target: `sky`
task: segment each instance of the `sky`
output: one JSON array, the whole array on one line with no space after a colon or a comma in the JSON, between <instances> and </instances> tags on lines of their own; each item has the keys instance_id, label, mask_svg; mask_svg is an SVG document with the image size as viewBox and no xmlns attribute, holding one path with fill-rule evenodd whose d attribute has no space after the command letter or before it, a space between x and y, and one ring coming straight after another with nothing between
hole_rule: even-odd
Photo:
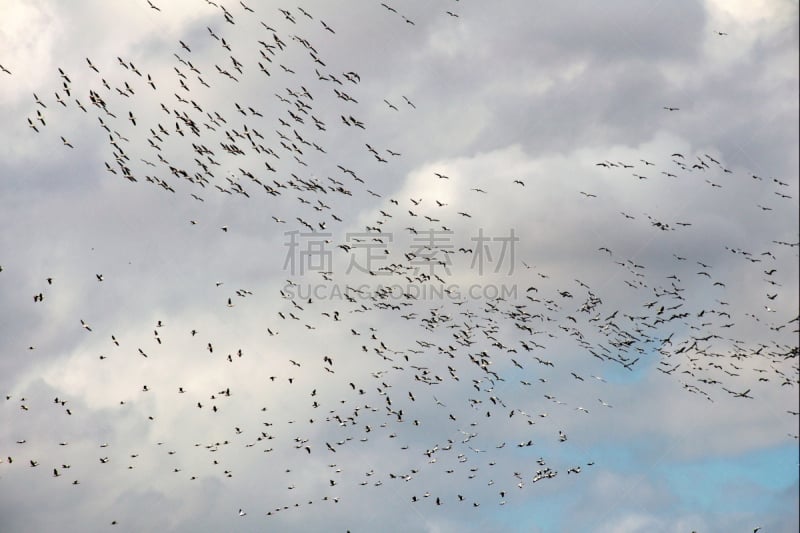
<instances>
[{"instance_id":1,"label":"sky","mask_svg":"<svg viewBox=\"0 0 800 533\"><path fill-rule=\"evenodd\" d=\"M557 2L442 0L305 2L174 0L99 1L0 0L0 395L0 531L401 531L794 532L800 527L798 465L798 6L791 1Z\"/></svg>"}]
</instances>

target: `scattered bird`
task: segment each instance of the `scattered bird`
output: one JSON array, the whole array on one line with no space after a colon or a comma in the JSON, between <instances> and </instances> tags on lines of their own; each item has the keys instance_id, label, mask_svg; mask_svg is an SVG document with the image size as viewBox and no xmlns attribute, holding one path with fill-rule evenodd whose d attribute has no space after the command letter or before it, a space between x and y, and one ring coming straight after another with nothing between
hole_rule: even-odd
<instances>
[{"instance_id":1,"label":"scattered bird","mask_svg":"<svg viewBox=\"0 0 800 533\"><path fill-rule=\"evenodd\" d=\"M509 448L545 448L527 433L511 441L509 434L562 417L604 416L618 411L586 409L569 396L613 385L612 374L581 366L566 353L547 353L569 343L596 364L643 373L655 366L657 378L679 377L683 390L709 399L721 390L734 398L756 399L764 381L794 388L796 349L773 340L791 317L758 303L743 317L721 300L737 284L718 266L690 267L698 252L671 239L669 231L678 227L687 240L701 230L702 217L687 219L662 209L657 221L640 203L620 209L600 201L580 205L595 217L605 207L621 240L604 240L597 218L582 219L583 228L596 232L589 250L593 261L618 270L598 281L573 279L523 262L526 290L522 298L475 301L455 297L434 302L418 294L437 283L448 286L451 254L475 256L490 249L498 262L500 240L457 244L452 226L473 227L509 203L490 179L466 192L461 172L435 173L430 185L455 194L436 200L426 190L415 191L410 211L384 196L392 191L380 179L401 172L408 150L384 148L379 113L370 112L368 81L324 48L343 35L300 7L258 14L244 2L229 6L206 0L219 21L201 35L191 33L179 40L166 73L142 76L131 61L118 58L114 75L103 73L86 57L89 70L56 76L56 107L34 95L24 131L44 140L50 128L63 126L77 94L106 152L104 175L129 187L145 186L168 196L171 208L197 210L180 223L211 254L180 281L209 280L210 269L246 265L265 250L233 248L237 240L258 235L260 221L298 225L314 243L301 253L333 248L355 264L360 252L382 252L387 261L360 270L365 277L403 282L399 293L337 283L337 299L303 293L295 271L273 300L240 287L222 296L230 309L222 323L238 330L257 318L261 325L242 337L215 338L212 315L220 300L193 325L188 314L148 323L137 352L111 334L113 355L103 355L86 343L93 365L99 358L125 417L153 422L153 435L171 434L149 402L166 400L192 409L175 421L175 429L213 427L196 435L198 452L210 454L208 463L169 464L164 471L179 474L193 464L192 481L204 475L234 478L233 455L256 453L282 479L294 495L315 483L327 493L316 503L338 504L335 492L385 484L418 488L412 503L450 507L464 501L471 483L499 484L502 506L512 483L522 490L558 474L545 460L520 464L518 472L496 474ZM607 176L621 175L647 202L661 179L673 185L702 172L711 186L692 190L698 197L729 193L736 178L790 200L790 182L737 173L707 154L694 157L670 150L672 159L645 152L622 163L615 154L595 164ZM772 241L750 251L730 248L743 270L750 268L769 301L778 298L777 251L799 246L797 242ZM386 471L372 470L355 484L352 457L368 457L372 445L385 446L391 460ZM374 203L365 231L340 240L332 235L358 218L344 206L367 199ZM56 273L59 283L31 288L38 310L63 301L66 274ZM651 253L626 253L624 242L629 227L644 232L641 241L665 259L654 268ZM541 189L512 177L510 186L533 210ZM117 391L117 377L141 372L153 377L150 385ZM414 483L443 471L459 481L423 492ZM547 407L528 413L514 391L529 395L541 387ZM763 346L735 339L738 325L759 328L763 320ZM204 223L226 206L250 225ZM310 505L286 494L265 515ZM226 271L225 281L198 287L198 299L215 289L227 290L238 276ZM310 457L301 475L280 453L284 449ZM121 278L133 284L139 278L114 276L98 290L112 300ZM415 22L384 2L386 12L410 32ZM111 445L100 460L108 473L121 464ZM400 252L392 244L401 226L415 245ZM328 476L316 471L320 455L339 458ZM22 400L13 412L21 416L36 415L39 404ZM753 212L765 217L781 213L778 199L773 207L752 204ZM401 121L406 113L386 99L386 120ZM333 268L308 269L311 277L332 283ZM378 317L402 319L403 330L389 333ZM369 158L355 166L344 160L354 147ZM756 364L764 367L750 389L743 377ZM137 337L137 319L132 310L126 340ZM58 459L52 474L60 478L71 460ZM207 363L212 381L192 378ZM243 87L269 95L269 108ZM256 38L243 29L251 19L259 32ZM581 474L582 466L562 465L568 474ZM226 94L226 101L215 107L212 93ZM152 287L131 285L144 298ZM168 298L158 312L175 311ZM144 264L160 258L126 257ZM61 399L57 413L72 415ZM708 254L725 243L708 242ZM386 173L370 172L376 161ZM75 300L84 310L92 301ZM102 333L106 320L94 324Z\"/></svg>"}]
</instances>

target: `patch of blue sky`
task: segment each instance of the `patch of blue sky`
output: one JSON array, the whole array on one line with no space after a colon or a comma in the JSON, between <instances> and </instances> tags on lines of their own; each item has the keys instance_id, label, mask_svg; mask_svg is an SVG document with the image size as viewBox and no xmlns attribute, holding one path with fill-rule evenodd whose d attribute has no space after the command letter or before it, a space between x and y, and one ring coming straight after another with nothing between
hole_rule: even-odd
<instances>
[{"instance_id":1,"label":"patch of blue sky","mask_svg":"<svg viewBox=\"0 0 800 533\"><path fill-rule=\"evenodd\" d=\"M686 462L669 462L655 466L653 474L667 482L672 492L679 496L684 506L697 511L736 512L745 509L755 512L767 512L775 496L798 483L798 449L796 445L782 445L729 457L718 457Z\"/></svg>"}]
</instances>

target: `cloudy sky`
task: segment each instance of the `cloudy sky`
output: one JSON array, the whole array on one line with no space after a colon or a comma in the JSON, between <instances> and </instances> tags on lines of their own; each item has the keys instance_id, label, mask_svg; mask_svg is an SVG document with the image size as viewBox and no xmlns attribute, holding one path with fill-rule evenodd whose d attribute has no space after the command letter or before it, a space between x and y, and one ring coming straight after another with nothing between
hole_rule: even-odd
<instances>
[{"instance_id":1,"label":"cloudy sky","mask_svg":"<svg viewBox=\"0 0 800 533\"><path fill-rule=\"evenodd\" d=\"M0 1L0 137L0 531L424 531L789 532L798 530L798 7L792 1L554 2L447 0L305 2L173 0Z\"/></svg>"}]
</instances>

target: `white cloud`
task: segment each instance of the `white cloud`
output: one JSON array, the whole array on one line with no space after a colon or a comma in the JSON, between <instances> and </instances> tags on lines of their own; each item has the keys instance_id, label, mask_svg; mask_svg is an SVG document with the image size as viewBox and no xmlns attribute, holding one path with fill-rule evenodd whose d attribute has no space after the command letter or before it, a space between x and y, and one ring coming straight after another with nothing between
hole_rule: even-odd
<instances>
[{"instance_id":1,"label":"white cloud","mask_svg":"<svg viewBox=\"0 0 800 533\"><path fill-rule=\"evenodd\" d=\"M684 22L666 5L637 10L619 1L592 13L500 2L485 14L479 5L454 5L458 19L425 2L406 5L415 27L382 6L319 7L312 20L293 7L294 24L273 7L227 5L237 24L226 23L219 8L157 0L161 13L143 3L13 4L1 27L14 118L4 130L2 236L0 330L0 381L11 398L0 407L1 447L15 462L0 465L0 511L13 529L96 529L118 519L121 528L187 530L265 527L286 530L376 529L404 531L512 530L544 523L577 523L606 531L702 530L719 516L716 509L689 509L653 472L654 460L675 464L751 454L785 444L795 424L797 364L777 353L796 341L797 251L771 241L791 239L797 209L796 144L796 67L784 63L796 55L796 37L784 18L794 6L718 4ZM298 229L297 218L332 231L333 282L342 286L414 279L410 271L387 278L345 272L344 232L379 226L396 237L385 263L407 263L409 228L452 227L454 247L474 247L477 228L494 238L514 229L520 239L514 273L479 277L470 268L471 253L453 253L453 283L516 283L519 301L303 298L286 281L321 283L318 272L304 277L284 270L286 230ZM116 117L59 105L51 94L62 86L56 67L63 67L84 103L90 88L106 96ZM253 41L272 39L258 21L274 26L289 46L269 62ZM45 100L48 126L34 134L24 119L36 116L31 91ZM603 464L611 449L632 460L637 475ZM233 64L231 56L244 63L239 83L227 80L214 66ZM175 130L183 110L201 124L201 136ZM134 169L136 184L103 168L116 159ZM158 91L118 63L118 55L153 76ZM173 52L192 63L211 86L205 88ZM192 141L212 148L217 166L191 147ZM342 125L342 114L365 120L366 129ZM535 472L551 466L557 477L533 482ZM196 156L214 173L203 187ZM729 38L698 33L712 26L730 30ZM207 25L226 38L230 52L208 34ZM257 142L274 149L280 159L253 150ZM235 144L248 155L229 154L220 144ZM750 393L755 399L734 398L721 388ZM191 98L203 111L177 101L175 93ZM688 392L683 385L697 386L715 400ZM296 37L310 40L323 66ZM357 104L335 96L334 87L355 97ZM77 147L69 151L58 138L64 133ZM691 338L720 335L691 348ZM771 57L766 68L755 65L760 53ZM319 74L341 77L342 85L319 79ZM40 501L64 501L44 513ZM351 70L359 71L360 84L344 79ZM97 76L84 62L87 56L101 69ZM258 70L257 61L269 63L270 77ZM767 487L743 489L768 498ZM327 125L318 130L303 109ZM114 92L128 82L136 95ZM278 188L280 196L266 195L264 184ZM326 192L307 186L313 175ZM169 165L191 171L179 178ZM365 143L389 161L377 161ZM358 21L348 9L365 9ZM99 128L98 114L113 132Z\"/></svg>"}]
</instances>

